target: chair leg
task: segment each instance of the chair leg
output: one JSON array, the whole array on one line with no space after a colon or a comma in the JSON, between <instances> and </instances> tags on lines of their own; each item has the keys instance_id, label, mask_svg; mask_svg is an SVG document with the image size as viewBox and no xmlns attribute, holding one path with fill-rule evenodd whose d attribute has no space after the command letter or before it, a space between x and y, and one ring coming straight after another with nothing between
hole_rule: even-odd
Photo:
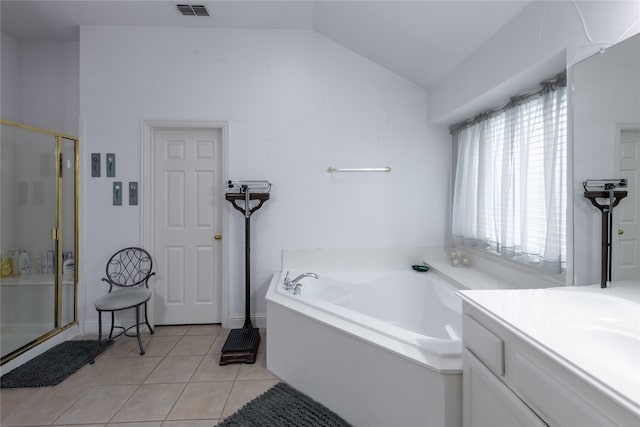
<instances>
[{"instance_id":1,"label":"chair leg","mask_svg":"<svg viewBox=\"0 0 640 427\"><path fill-rule=\"evenodd\" d=\"M140 333L140 305L136 306L136 334L140 349L140 355L144 355L145 354L142 343Z\"/></svg>"},{"instance_id":2,"label":"chair leg","mask_svg":"<svg viewBox=\"0 0 640 427\"><path fill-rule=\"evenodd\" d=\"M98 326L99 332L99 337L98 342L101 343L102 329L102 325L101 321L102 317L102 311L98 311L99 317L99 322ZM95 352L91 355L90 359L89 364L95 364Z\"/></svg>"},{"instance_id":3,"label":"chair leg","mask_svg":"<svg viewBox=\"0 0 640 427\"><path fill-rule=\"evenodd\" d=\"M145 313L145 322L150 331L150 334L154 334L154 331L150 325L148 321L147 307L147 303L145 301L144 305Z\"/></svg>"},{"instance_id":4,"label":"chair leg","mask_svg":"<svg viewBox=\"0 0 640 427\"><path fill-rule=\"evenodd\" d=\"M102 316L102 311L98 311L99 315L99 322L98 326L99 332L99 342L101 342L102 330L102 320L101 322Z\"/></svg>"},{"instance_id":5,"label":"chair leg","mask_svg":"<svg viewBox=\"0 0 640 427\"><path fill-rule=\"evenodd\" d=\"M112 337L113 332L114 328L114 326L115 320L114 322L115 316L115 312L113 311L111 311L111 327L109 337L110 340Z\"/></svg>"}]
</instances>

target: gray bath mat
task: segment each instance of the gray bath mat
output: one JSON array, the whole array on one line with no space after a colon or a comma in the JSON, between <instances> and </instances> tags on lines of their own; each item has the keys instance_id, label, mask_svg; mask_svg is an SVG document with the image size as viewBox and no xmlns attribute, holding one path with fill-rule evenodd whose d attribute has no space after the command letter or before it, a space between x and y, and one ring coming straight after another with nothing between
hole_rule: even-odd
<instances>
[{"instance_id":1,"label":"gray bath mat","mask_svg":"<svg viewBox=\"0 0 640 427\"><path fill-rule=\"evenodd\" d=\"M95 340L70 340L55 346L24 364L4 375L0 379L0 388L43 387L57 385L83 366L91 361L114 342L110 340L99 341Z\"/></svg>"},{"instance_id":2,"label":"gray bath mat","mask_svg":"<svg viewBox=\"0 0 640 427\"><path fill-rule=\"evenodd\" d=\"M351 425L324 406L284 383L279 383L247 404L239 410L221 422L218 427L347 427Z\"/></svg>"}]
</instances>

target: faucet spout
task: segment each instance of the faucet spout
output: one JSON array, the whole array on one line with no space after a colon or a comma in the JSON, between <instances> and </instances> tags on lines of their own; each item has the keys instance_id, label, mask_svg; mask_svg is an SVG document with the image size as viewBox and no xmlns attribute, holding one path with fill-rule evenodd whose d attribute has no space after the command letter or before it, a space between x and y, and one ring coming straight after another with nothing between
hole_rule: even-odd
<instances>
[{"instance_id":1,"label":"faucet spout","mask_svg":"<svg viewBox=\"0 0 640 427\"><path fill-rule=\"evenodd\" d=\"M301 274L292 280L287 279L289 276L288 271L284 281L285 290L289 291L293 289L295 295L299 293L299 288L303 285L300 282L303 278L310 277L317 279L320 277L316 274L311 272L308 272Z\"/></svg>"}]
</instances>

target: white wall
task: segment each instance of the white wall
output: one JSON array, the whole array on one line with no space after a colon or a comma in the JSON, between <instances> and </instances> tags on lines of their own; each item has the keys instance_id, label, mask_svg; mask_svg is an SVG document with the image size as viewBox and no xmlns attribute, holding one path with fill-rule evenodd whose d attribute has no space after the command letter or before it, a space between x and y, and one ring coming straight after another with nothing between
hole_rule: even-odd
<instances>
[{"instance_id":1,"label":"white wall","mask_svg":"<svg viewBox=\"0 0 640 427\"><path fill-rule=\"evenodd\" d=\"M483 109L498 105L507 97L536 84L540 78L547 78L560 71L556 66L565 64L569 67L595 53L640 31L640 8L637 0L627 1L534 1L458 67L429 93L428 106L430 121L449 125L470 116Z\"/></svg>"},{"instance_id":2,"label":"white wall","mask_svg":"<svg viewBox=\"0 0 640 427\"><path fill-rule=\"evenodd\" d=\"M18 42L13 38L0 32L0 91L2 95L0 105L0 117L9 120L16 121L19 117L19 109L18 102L19 98L18 83L19 68L18 53ZM0 254L5 255L13 246L14 233L13 228L13 204L12 199L14 182L12 161L13 155L13 149L3 145L0 155L0 165L3 175L0 181L0 190L3 195L0 199ZM1 139L5 140L15 132L7 130L3 126Z\"/></svg>"},{"instance_id":3,"label":"white wall","mask_svg":"<svg viewBox=\"0 0 640 427\"><path fill-rule=\"evenodd\" d=\"M601 229L601 213L583 196L582 182L587 179L619 178L618 146L616 147L616 124L635 124L640 126L640 34L631 39L627 40L601 54L597 54L574 67L574 189L575 196L574 225L576 231L575 240L575 264L583 266L575 272L576 284L600 283ZM633 199L626 199L620 203L629 203ZM629 188L629 191L640 191L636 188ZM613 209L614 216L620 209ZM614 248L613 257L619 257L616 253Z\"/></svg>"},{"instance_id":4,"label":"white wall","mask_svg":"<svg viewBox=\"0 0 640 427\"><path fill-rule=\"evenodd\" d=\"M312 31L191 29L87 26L80 29L80 100L83 120L84 164L88 165L90 152L116 152L118 181L140 180L140 133L142 120L196 120L229 121L229 179L268 179L273 183L272 198L252 218L252 248L254 299L253 312L265 313L264 295L272 272L280 269L282 248L406 247L443 245L448 171L448 147L441 142L447 134L426 125L426 91ZM92 322L96 316L92 308L98 292L96 282L101 277L106 257L124 245L140 243L140 212L138 206L111 207L111 179L90 177L90 170L85 166L83 201L84 271L81 282L87 289L87 318ZM243 218L229 204L230 234L230 313L237 316L243 314L244 254ZM327 166L344 167L392 166L391 174L327 174Z\"/></svg>"},{"instance_id":5,"label":"white wall","mask_svg":"<svg viewBox=\"0 0 640 427\"><path fill-rule=\"evenodd\" d=\"M539 1L533 2L457 68L429 93L428 104L429 122L449 125L470 117L483 110L501 105L511 96L536 86L539 81L575 64L600 50L640 32L640 9L638 1L559 1L555 2ZM576 216L582 215L582 192L574 188L569 195L568 246L568 283L582 284L599 282L599 275L593 272L599 262L599 255L595 256L598 246L593 250L586 247L599 238L595 228L583 226L592 221L579 216L574 224L574 205L578 206ZM569 149L572 156L574 151L572 137L573 109L570 101L569 110ZM603 152L597 141L592 141L593 145L583 145L575 148L585 152ZM570 162L569 173L573 177L573 165L582 159L577 157ZM571 72L568 82L571 86ZM589 252L594 256L584 256Z\"/></svg>"},{"instance_id":6,"label":"white wall","mask_svg":"<svg viewBox=\"0 0 640 427\"><path fill-rule=\"evenodd\" d=\"M1 45L0 52L1 56L0 61L0 89L2 94L0 105L0 117L7 120L18 121L20 111L19 102L19 69L18 42L12 37L0 32L0 41Z\"/></svg>"},{"instance_id":7,"label":"white wall","mask_svg":"<svg viewBox=\"0 0 640 427\"><path fill-rule=\"evenodd\" d=\"M75 42L32 42L20 41L19 49L20 75L19 79L20 95L20 121L30 125L47 129L74 136L78 135L79 95L78 75L79 65L79 44Z\"/></svg>"},{"instance_id":8,"label":"white wall","mask_svg":"<svg viewBox=\"0 0 640 427\"><path fill-rule=\"evenodd\" d=\"M0 33L2 43L1 58L1 84L2 96L0 116L5 119L21 122L29 125L75 136L78 132L79 98L78 74L79 68L79 42L44 42L18 41L4 33Z\"/></svg>"}]
</instances>

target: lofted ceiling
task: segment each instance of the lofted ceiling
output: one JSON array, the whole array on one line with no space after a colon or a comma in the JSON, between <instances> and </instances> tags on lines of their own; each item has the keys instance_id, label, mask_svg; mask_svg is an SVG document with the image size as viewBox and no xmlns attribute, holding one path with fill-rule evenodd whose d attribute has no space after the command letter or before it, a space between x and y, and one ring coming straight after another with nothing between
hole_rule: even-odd
<instances>
[{"instance_id":1,"label":"lofted ceiling","mask_svg":"<svg viewBox=\"0 0 640 427\"><path fill-rule=\"evenodd\" d=\"M78 40L79 25L120 25L276 29L303 29L315 31L419 85L427 89L431 88L524 8L531 1L444 0L440 1L424 0L363 0L351 1L329 0L293 0L277 1L265 0L203 1L195 0L187 1L145 0L135 1L111 0L58 1L2 0L0 4L0 31L22 41L65 41ZM183 17L177 10L176 4L206 5L211 17Z\"/></svg>"}]
</instances>

